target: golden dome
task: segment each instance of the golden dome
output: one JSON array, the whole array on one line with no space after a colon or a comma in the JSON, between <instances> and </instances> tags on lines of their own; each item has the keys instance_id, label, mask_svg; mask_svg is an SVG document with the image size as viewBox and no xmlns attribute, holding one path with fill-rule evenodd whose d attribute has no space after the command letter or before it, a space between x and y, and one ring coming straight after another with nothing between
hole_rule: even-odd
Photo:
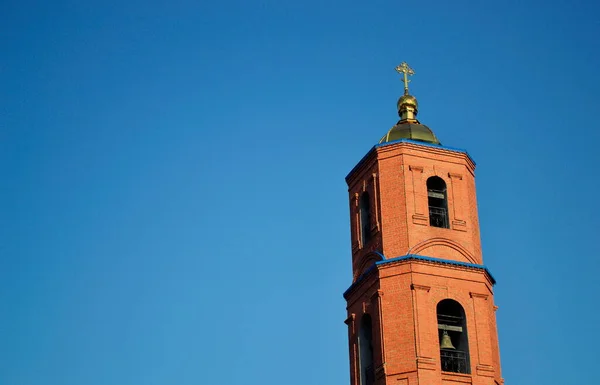
<instances>
[{"instance_id":1,"label":"golden dome","mask_svg":"<svg viewBox=\"0 0 600 385\"><path fill-rule=\"evenodd\" d=\"M379 144L386 143L402 139L407 139L424 142L435 144L441 144L430 128L417 122L400 121L394 126L380 139Z\"/></svg>"},{"instance_id":2,"label":"golden dome","mask_svg":"<svg viewBox=\"0 0 600 385\"><path fill-rule=\"evenodd\" d=\"M418 141L440 145L441 144L430 128L421 124L416 118L418 111L418 103L416 98L409 94L408 84L410 81L407 77L414 75L414 71L408 65L405 61L395 68L397 72L403 75L404 93L398 100L397 105L398 113L400 117L400 121L394 126L380 139L379 144L381 144L403 139Z\"/></svg>"},{"instance_id":3,"label":"golden dome","mask_svg":"<svg viewBox=\"0 0 600 385\"><path fill-rule=\"evenodd\" d=\"M415 111L415 113L418 109L418 104L417 99L413 96L409 94L403 94L398 100L397 105L398 111L400 111L402 106L406 105L410 105L414 107Z\"/></svg>"}]
</instances>

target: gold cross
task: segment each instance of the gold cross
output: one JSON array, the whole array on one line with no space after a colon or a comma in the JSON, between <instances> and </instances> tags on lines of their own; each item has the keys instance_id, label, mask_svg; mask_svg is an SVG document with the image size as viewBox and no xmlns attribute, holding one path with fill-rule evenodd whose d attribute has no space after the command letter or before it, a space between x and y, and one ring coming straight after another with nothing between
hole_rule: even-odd
<instances>
[{"instance_id":1,"label":"gold cross","mask_svg":"<svg viewBox=\"0 0 600 385\"><path fill-rule=\"evenodd\" d=\"M410 81L407 77L414 75L414 70L411 68L409 66L406 62L402 62L402 63L395 68L395 69L398 73L403 74L403 79L400 79L403 81L404 85L404 93L408 95L408 84Z\"/></svg>"}]
</instances>

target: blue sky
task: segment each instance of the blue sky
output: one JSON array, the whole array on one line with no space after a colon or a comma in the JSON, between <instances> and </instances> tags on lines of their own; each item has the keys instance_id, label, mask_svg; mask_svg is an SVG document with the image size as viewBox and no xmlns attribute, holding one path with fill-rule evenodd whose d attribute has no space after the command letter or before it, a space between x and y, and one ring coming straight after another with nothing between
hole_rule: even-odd
<instances>
[{"instance_id":1,"label":"blue sky","mask_svg":"<svg viewBox=\"0 0 600 385\"><path fill-rule=\"evenodd\" d=\"M420 121L432 128L444 145L467 149L477 163L478 200L485 262L497 279L496 298L504 378L512 385L597 383L599 264L598 190L600 5L592 1L417 2L381 1L241 1L103 2L97 1L10 1L1 4L0 117L0 204L0 385L155 385L349 384L344 292L351 282L347 193L344 176L396 121L395 103L403 87L393 67L405 60L417 71L410 88L420 101Z\"/></svg>"}]
</instances>

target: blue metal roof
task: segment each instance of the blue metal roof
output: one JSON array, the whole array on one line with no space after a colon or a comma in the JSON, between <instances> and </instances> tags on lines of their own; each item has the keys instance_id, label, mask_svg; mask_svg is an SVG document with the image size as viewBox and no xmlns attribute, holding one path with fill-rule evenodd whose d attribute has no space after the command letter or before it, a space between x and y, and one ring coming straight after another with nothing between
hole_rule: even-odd
<instances>
[{"instance_id":1,"label":"blue metal roof","mask_svg":"<svg viewBox=\"0 0 600 385\"><path fill-rule=\"evenodd\" d=\"M375 264L378 265L405 260L418 260L432 262L436 263L453 265L458 266L479 269L484 270L489 276L494 285L496 281L491 273L488 268L484 265L463 262L431 257L423 256L412 254L408 254L403 256L376 262Z\"/></svg>"},{"instance_id":2,"label":"blue metal roof","mask_svg":"<svg viewBox=\"0 0 600 385\"><path fill-rule=\"evenodd\" d=\"M482 270L488 275L493 285L496 284L496 280L491 273L488 268L484 265L469 263L438 258L417 255L415 254L406 254L408 255L383 260L377 262L361 275L343 294L344 298L346 298L347 294L357 285L361 282L364 277L368 275L376 266L396 262L407 261L411 260L431 262L436 263L471 268Z\"/></svg>"}]
</instances>

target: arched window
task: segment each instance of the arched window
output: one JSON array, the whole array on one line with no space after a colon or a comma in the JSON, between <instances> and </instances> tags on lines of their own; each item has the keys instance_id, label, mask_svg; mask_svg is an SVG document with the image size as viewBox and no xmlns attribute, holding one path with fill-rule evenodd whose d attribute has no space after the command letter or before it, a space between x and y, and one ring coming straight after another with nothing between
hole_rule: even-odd
<instances>
[{"instance_id":1,"label":"arched window","mask_svg":"<svg viewBox=\"0 0 600 385\"><path fill-rule=\"evenodd\" d=\"M360 382L360 385L374 385L373 351L372 332L372 321L369 314L365 314L362 316L361 325L358 338L359 352Z\"/></svg>"},{"instance_id":2,"label":"arched window","mask_svg":"<svg viewBox=\"0 0 600 385\"><path fill-rule=\"evenodd\" d=\"M428 197L429 211L430 225L436 227L449 228L446 184L442 178L435 176L428 178L427 183Z\"/></svg>"},{"instance_id":3,"label":"arched window","mask_svg":"<svg viewBox=\"0 0 600 385\"><path fill-rule=\"evenodd\" d=\"M370 240L371 236L371 219L370 198L368 193L365 192L361 195L359 205L360 225L361 237L363 246Z\"/></svg>"},{"instance_id":4,"label":"arched window","mask_svg":"<svg viewBox=\"0 0 600 385\"><path fill-rule=\"evenodd\" d=\"M458 302L450 299L445 299L438 303L437 308L437 314L440 349L441 366L443 371L470 374L470 369L469 349L466 319L464 310Z\"/></svg>"}]
</instances>

